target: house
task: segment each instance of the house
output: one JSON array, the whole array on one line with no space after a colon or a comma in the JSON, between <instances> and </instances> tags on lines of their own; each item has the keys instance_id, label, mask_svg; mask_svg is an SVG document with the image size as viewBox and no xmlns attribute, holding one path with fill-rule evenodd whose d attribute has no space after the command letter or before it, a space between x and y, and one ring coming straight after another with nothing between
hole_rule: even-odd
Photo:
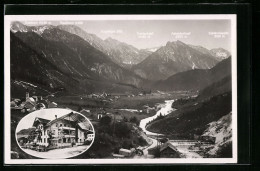
<instances>
[{"instance_id":1,"label":"house","mask_svg":"<svg viewBox=\"0 0 260 171\"><path fill-rule=\"evenodd\" d=\"M206 142L214 144L216 140L216 137L205 135L203 135L199 138L202 138L200 139Z\"/></svg>"},{"instance_id":2,"label":"house","mask_svg":"<svg viewBox=\"0 0 260 171\"><path fill-rule=\"evenodd\" d=\"M28 142L28 136L18 136L17 134L17 139L18 143L22 146L26 143Z\"/></svg>"},{"instance_id":3,"label":"house","mask_svg":"<svg viewBox=\"0 0 260 171\"><path fill-rule=\"evenodd\" d=\"M32 97L30 97L28 92L26 92L26 96L25 101L24 101L17 107L15 108L19 108L17 109L21 110L22 113L35 111L36 109L36 107L37 101L35 101L39 99L35 99Z\"/></svg>"},{"instance_id":4,"label":"house","mask_svg":"<svg viewBox=\"0 0 260 171\"><path fill-rule=\"evenodd\" d=\"M15 101L11 101L10 106L14 108L17 107L18 107Z\"/></svg>"},{"instance_id":5,"label":"house","mask_svg":"<svg viewBox=\"0 0 260 171\"><path fill-rule=\"evenodd\" d=\"M58 106L57 103L53 102L49 102L48 100L48 108L56 108Z\"/></svg>"},{"instance_id":6,"label":"house","mask_svg":"<svg viewBox=\"0 0 260 171\"><path fill-rule=\"evenodd\" d=\"M87 133L87 139L85 140L89 141L93 141L94 137L94 134L93 133L89 133L88 135Z\"/></svg>"},{"instance_id":7,"label":"house","mask_svg":"<svg viewBox=\"0 0 260 171\"><path fill-rule=\"evenodd\" d=\"M37 128L36 129L37 135L35 139L38 145L42 145L47 147L56 148L73 146L74 144L81 145L86 141L88 132L93 134L93 133L92 129L88 121L86 121L84 117L78 114L72 112L70 113L58 118L57 117L53 120L44 119L39 117L36 117L33 123L33 126Z\"/></svg>"},{"instance_id":8,"label":"house","mask_svg":"<svg viewBox=\"0 0 260 171\"><path fill-rule=\"evenodd\" d=\"M134 151L132 150L124 149L122 147L119 151L119 155L124 155L122 156L128 157L132 156L134 153Z\"/></svg>"},{"instance_id":9,"label":"house","mask_svg":"<svg viewBox=\"0 0 260 171\"><path fill-rule=\"evenodd\" d=\"M148 149L148 154L156 156L162 158L180 158L180 154L176 147L175 147L169 142L167 142L159 146L153 147L155 148Z\"/></svg>"},{"instance_id":10,"label":"house","mask_svg":"<svg viewBox=\"0 0 260 171\"><path fill-rule=\"evenodd\" d=\"M100 113L98 114L97 115L97 119L99 120L105 115L101 113Z\"/></svg>"},{"instance_id":11,"label":"house","mask_svg":"<svg viewBox=\"0 0 260 171\"><path fill-rule=\"evenodd\" d=\"M20 106L24 109L29 112L35 111L36 109L36 103L35 99L31 97L27 97L25 101L21 103L21 105Z\"/></svg>"},{"instance_id":12,"label":"house","mask_svg":"<svg viewBox=\"0 0 260 171\"><path fill-rule=\"evenodd\" d=\"M160 146L160 158L180 158L180 154L176 147L175 147L169 142L168 142L164 143L164 144Z\"/></svg>"}]
</instances>

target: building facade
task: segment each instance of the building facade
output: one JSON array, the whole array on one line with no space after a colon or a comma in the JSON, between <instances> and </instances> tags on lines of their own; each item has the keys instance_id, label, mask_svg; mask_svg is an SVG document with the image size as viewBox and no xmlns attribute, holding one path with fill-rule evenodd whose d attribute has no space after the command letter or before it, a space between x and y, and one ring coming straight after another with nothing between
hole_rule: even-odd
<instances>
[{"instance_id":1,"label":"building facade","mask_svg":"<svg viewBox=\"0 0 260 171\"><path fill-rule=\"evenodd\" d=\"M55 148L66 147L76 145L82 145L86 141L88 137L87 137L91 132L91 131L81 127L80 124L78 124L76 120L70 119L70 117L66 115L65 116L52 120L48 120L41 118L35 118L33 125L36 129L37 135L35 139L35 142L39 145L45 146L46 147Z\"/></svg>"}]
</instances>

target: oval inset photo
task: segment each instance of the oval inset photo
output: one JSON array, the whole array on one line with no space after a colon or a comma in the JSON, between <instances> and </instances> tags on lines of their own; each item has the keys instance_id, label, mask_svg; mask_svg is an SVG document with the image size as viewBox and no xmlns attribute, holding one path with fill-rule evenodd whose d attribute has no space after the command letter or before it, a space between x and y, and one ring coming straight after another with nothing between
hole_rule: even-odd
<instances>
[{"instance_id":1,"label":"oval inset photo","mask_svg":"<svg viewBox=\"0 0 260 171\"><path fill-rule=\"evenodd\" d=\"M61 109L57 108L53 109L44 109L33 112L23 117L17 126L16 131L16 139L18 144L23 151L30 155L41 158L68 158L77 156L84 152L90 148L94 140L95 135L93 126L89 120L83 115L77 112L73 111L69 109Z\"/></svg>"}]
</instances>

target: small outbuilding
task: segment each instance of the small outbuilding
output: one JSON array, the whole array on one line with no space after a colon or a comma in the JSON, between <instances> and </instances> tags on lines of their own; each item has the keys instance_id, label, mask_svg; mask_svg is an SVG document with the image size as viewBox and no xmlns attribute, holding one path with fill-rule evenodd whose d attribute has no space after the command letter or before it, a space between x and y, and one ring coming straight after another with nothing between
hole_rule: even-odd
<instances>
[{"instance_id":1,"label":"small outbuilding","mask_svg":"<svg viewBox=\"0 0 260 171\"><path fill-rule=\"evenodd\" d=\"M125 157L129 157L132 156L133 152L132 150L125 149L121 148L119 151L119 154L125 156Z\"/></svg>"},{"instance_id":2,"label":"small outbuilding","mask_svg":"<svg viewBox=\"0 0 260 171\"><path fill-rule=\"evenodd\" d=\"M169 142L164 143L162 146L161 144L160 151L160 158L180 158L180 154L176 147L175 147Z\"/></svg>"}]
</instances>

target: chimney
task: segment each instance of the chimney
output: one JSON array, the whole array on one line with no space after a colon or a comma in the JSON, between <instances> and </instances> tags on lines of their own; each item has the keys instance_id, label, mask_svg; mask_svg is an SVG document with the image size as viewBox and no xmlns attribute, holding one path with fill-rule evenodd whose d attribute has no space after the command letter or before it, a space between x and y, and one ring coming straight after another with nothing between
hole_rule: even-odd
<instances>
[{"instance_id":1,"label":"chimney","mask_svg":"<svg viewBox=\"0 0 260 171\"><path fill-rule=\"evenodd\" d=\"M57 119L57 115L55 115L55 119Z\"/></svg>"},{"instance_id":2,"label":"chimney","mask_svg":"<svg viewBox=\"0 0 260 171\"><path fill-rule=\"evenodd\" d=\"M26 92L26 99L30 98L29 97L29 92Z\"/></svg>"}]
</instances>

